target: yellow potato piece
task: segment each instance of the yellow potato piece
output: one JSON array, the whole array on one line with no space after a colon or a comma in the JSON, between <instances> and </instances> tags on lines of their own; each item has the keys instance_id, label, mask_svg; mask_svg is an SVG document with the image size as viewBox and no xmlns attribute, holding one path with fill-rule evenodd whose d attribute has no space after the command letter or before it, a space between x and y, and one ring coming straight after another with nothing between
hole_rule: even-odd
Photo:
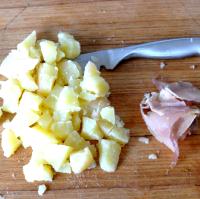
<instances>
[{"instance_id":1,"label":"yellow potato piece","mask_svg":"<svg viewBox=\"0 0 200 199\"><path fill-rule=\"evenodd\" d=\"M69 161L67 161L56 171L60 173L65 173L70 174L72 172L71 167Z\"/></svg>"},{"instance_id":2,"label":"yellow potato piece","mask_svg":"<svg viewBox=\"0 0 200 199\"><path fill-rule=\"evenodd\" d=\"M39 68L37 72L38 72L38 88L39 86L38 92L46 96L47 95L51 92L53 85L57 77L58 69L56 66L45 63L41 63L43 64L40 64Z\"/></svg>"},{"instance_id":3,"label":"yellow potato piece","mask_svg":"<svg viewBox=\"0 0 200 199\"><path fill-rule=\"evenodd\" d=\"M82 129L81 136L86 139L89 140L99 140L103 138L103 134L100 129L96 121L93 119L87 117L83 117L82 124Z\"/></svg>"},{"instance_id":4,"label":"yellow potato piece","mask_svg":"<svg viewBox=\"0 0 200 199\"><path fill-rule=\"evenodd\" d=\"M13 79L9 79L11 80L2 81L1 84L0 97L3 98L3 105L2 107L3 111L9 112L12 113L16 113L18 110L19 99L21 96L23 90L22 90L21 86L20 86L18 81Z\"/></svg>"},{"instance_id":5,"label":"yellow potato piece","mask_svg":"<svg viewBox=\"0 0 200 199\"><path fill-rule=\"evenodd\" d=\"M39 164L35 164L31 162L32 163L29 163L24 166L23 167L23 171L25 178L27 182L42 181L47 181L51 182L53 178L53 171L50 166L46 165Z\"/></svg>"},{"instance_id":6,"label":"yellow potato piece","mask_svg":"<svg viewBox=\"0 0 200 199\"><path fill-rule=\"evenodd\" d=\"M109 106L104 108L103 108L100 113L102 119L106 120L114 125L115 125L115 112L114 107Z\"/></svg>"},{"instance_id":7,"label":"yellow potato piece","mask_svg":"<svg viewBox=\"0 0 200 199\"><path fill-rule=\"evenodd\" d=\"M17 137L14 132L10 129L4 129L2 132L2 137L1 144L4 154L5 157L9 157L14 154L17 149L21 146L21 142Z\"/></svg>"},{"instance_id":8,"label":"yellow potato piece","mask_svg":"<svg viewBox=\"0 0 200 199\"><path fill-rule=\"evenodd\" d=\"M52 122L52 116L49 110L44 110L41 116L38 121L37 121L40 126L45 129L49 129Z\"/></svg>"},{"instance_id":9,"label":"yellow potato piece","mask_svg":"<svg viewBox=\"0 0 200 199\"><path fill-rule=\"evenodd\" d=\"M39 44L41 49L42 55L45 62L49 64L53 64L56 61L57 57L57 46L55 42L47 40L41 40Z\"/></svg>"},{"instance_id":10,"label":"yellow potato piece","mask_svg":"<svg viewBox=\"0 0 200 199\"><path fill-rule=\"evenodd\" d=\"M116 170L119 159L119 154L120 156L121 149L120 145L116 142L115 141L102 139L103 140L100 140L98 144L99 156L99 161L101 169L102 169L107 172L114 172Z\"/></svg>"},{"instance_id":11,"label":"yellow potato piece","mask_svg":"<svg viewBox=\"0 0 200 199\"><path fill-rule=\"evenodd\" d=\"M76 173L80 173L85 170L87 169L95 162L93 158L92 154L87 146L85 149L84 147L84 149L71 154L70 157L70 164L73 172Z\"/></svg>"},{"instance_id":12,"label":"yellow potato piece","mask_svg":"<svg viewBox=\"0 0 200 199\"><path fill-rule=\"evenodd\" d=\"M74 39L74 37L68 33L63 32L59 32L58 35L58 41L61 47L61 48L65 53L66 58L69 59L73 59L80 55L80 43Z\"/></svg>"}]
</instances>

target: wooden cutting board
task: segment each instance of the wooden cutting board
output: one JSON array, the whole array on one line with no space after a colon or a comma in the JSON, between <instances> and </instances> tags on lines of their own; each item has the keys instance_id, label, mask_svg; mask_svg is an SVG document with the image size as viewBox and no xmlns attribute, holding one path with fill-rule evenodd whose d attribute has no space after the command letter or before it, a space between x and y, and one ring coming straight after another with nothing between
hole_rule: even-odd
<instances>
[{"instance_id":1,"label":"wooden cutting board","mask_svg":"<svg viewBox=\"0 0 200 199\"><path fill-rule=\"evenodd\" d=\"M200 58L189 58L187 59L165 61L167 67L160 70L160 60L135 59L123 63L114 71L103 71L103 75L110 83L112 94L110 98L118 113L124 120L127 127L131 129L131 141L123 150L120 159L118 170L114 173L106 173L98 168L83 173L79 175L56 175L53 183L48 183L48 190L42 198L54 199L95 198L110 199L156 199L200 199L200 128L194 129L193 134L179 144L181 153L177 166L169 171L169 166L172 159L172 153L149 134L140 115L139 104L145 92L156 90L151 82L152 78L159 76L170 82L180 80L189 81L200 88ZM20 41L34 29L38 31L40 37L55 39L57 31L64 30L73 34L82 43L82 52L86 52L114 47L120 47L143 42L176 37L200 36L200 5L199 0L125 0L118 1L93 0L1 0L0 5L0 55L1 59ZM22 166L29 161L30 151L20 149L11 159L4 158L0 150L0 194L7 199L28 199L37 198L37 187L40 183L26 183L22 171ZM148 146L137 141L139 136L147 136L151 139ZM156 161L147 159L149 153L159 153L159 157ZM194 70L189 67L194 64L198 67Z\"/></svg>"}]
</instances>

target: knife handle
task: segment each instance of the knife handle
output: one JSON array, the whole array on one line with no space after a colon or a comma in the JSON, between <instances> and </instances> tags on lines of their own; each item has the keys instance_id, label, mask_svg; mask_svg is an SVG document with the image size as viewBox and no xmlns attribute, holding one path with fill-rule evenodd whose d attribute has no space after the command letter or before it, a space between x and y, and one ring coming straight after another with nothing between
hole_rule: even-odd
<instances>
[{"instance_id":1,"label":"knife handle","mask_svg":"<svg viewBox=\"0 0 200 199\"><path fill-rule=\"evenodd\" d=\"M123 53L124 51L123 59L127 59L135 57L147 58L158 59L176 59L198 55L200 55L200 38L179 38L175 39L170 39L152 42L131 46L125 47Z\"/></svg>"}]
</instances>

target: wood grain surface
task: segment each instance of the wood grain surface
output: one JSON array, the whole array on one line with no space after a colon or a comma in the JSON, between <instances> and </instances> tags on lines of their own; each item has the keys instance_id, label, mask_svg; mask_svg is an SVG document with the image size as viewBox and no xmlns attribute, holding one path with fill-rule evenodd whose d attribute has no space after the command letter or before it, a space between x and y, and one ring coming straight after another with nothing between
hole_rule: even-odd
<instances>
[{"instance_id":1,"label":"wood grain surface","mask_svg":"<svg viewBox=\"0 0 200 199\"><path fill-rule=\"evenodd\" d=\"M139 110L139 104L145 92L155 90L151 82L152 78L159 76L169 82L182 80L191 82L200 88L200 57L177 60L165 61L167 68L160 69L160 60L135 59L122 63L113 71L103 71L103 75L110 83L112 94L110 98L118 113L124 120L127 127L131 129L131 139L129 144L123 149L118 169L115 173L106 173L98 168L83 173L79 175L56 175L53 183L47 184L48 190L42 198L46 199L61 199L88 198L95 199L99 198L108 199L200 199L200 129L197 123L192 135L185 140L180 142L181 155L177 165L174 169L169 169L172 153L149 134L142 120ZM86 52L113 47L120 47L138 43L176 37L200 36L200 0L112 0L108 1L102 0L0 0L0 55L1 59L21 40L34 29L39 33L39 37L55 39L58 31L62 30L69 31L82 43L82 52ZM9 159L4 158L0 149L0 194L6 199L25 199L40 198L37 194L37 187L40 183L26 183L22 171L22 166L29 161L30 151L20 149L14 156ZM137 138L144 135L150 137L150 145L145 145L138 142ZM149 153L159 153L159 158L153 161L148 159ZM194 64L198 67L194 71L189 67Z\"/></svg>"}]
</instances>

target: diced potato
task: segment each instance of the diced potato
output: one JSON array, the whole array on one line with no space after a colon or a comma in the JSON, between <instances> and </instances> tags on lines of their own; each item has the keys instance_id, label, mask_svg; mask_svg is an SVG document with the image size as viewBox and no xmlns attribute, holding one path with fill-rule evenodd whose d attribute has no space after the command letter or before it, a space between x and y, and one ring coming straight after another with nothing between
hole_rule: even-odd
<instances>
[{"instance_id":1,"label":"diced potato","mask_svg":"<svg viewBox=\"0 0 200 199\"><path fill-rule=\"evenodd\" d=\"M73 149L69 146L58 144L45 144L47 145L38 148L35 150L38 150L36 154L39 154L39 157L35 157L34 157L36 161L37 159L38 158L39 162L37 163L41 163L41 159L43 160L53 167L55 171L59 170L61 167L66 161L69 157Z\"/></svg>"},{"instance_id":2,"label":"diced potato","mask_svg":"<svg viewBox=\"0 0 200 199\"><path fill-rule=\"evenodd\" d=\"M49 165L36 164L32 163L29 163L24 166L23 167L23 171L25 178L27 182L42 181L49 181L51 182L53 178L53 171Z\"/></svg>"},{"instance_id":3,"label":"diced potato","mask_svg":"<svg viewBox=\"0 0 200 199\"><path fill-rule=\"evenodd\" d=\"M105 120L100 120L99 119L98 124L102 132L106 135L107 135L111 132L114 127L111 123Z\"/></svg>"},{"instance_id":4,"label":"diced potato","mask_svg":"<svg viewBox=\"0 0 200 199\"><path fill-rule=\"evenodd\" d=\"M65 52L65 55L67 59L73 59L80 55L80 44L79 42L75 40L73 36L67 33L63 32L59 32L58 35L58 40L62 50Z\"/></svg>"},{"instance_id":5,"label":"diced potato","mask_svg":"<svg viewBox=\"0 0 200 199\"><path fill-rule=\"evenodd\" d=\"M129 130L125 128L121 127L114 126L109 122L108 122L105 120L99 120L98 123L100 128L104 134L106 138L108 138L116 141L121 144L124 144L128 143L129 139Z\"/></svg>"},{"instance_id":6,"label":"diced potato","mask_svg":"<svg viewBox=\"0 0 200 199\"><path fill-rule=\"evenodd\" d=\"M19 84L20 82L21 87L29 91L35 91L39 88L38 87L30 71L19 75L18 78Z\"/></svg>"},{"instance_id":7,"label":"diced potato","mask_svg":"<svg viewBox=\"0 0 200 199\"><path fill-rule=\"evenodd\" d=\"M65 110L55 110L53 113L53 120L59 122L64 122L68 121L72 119L71 113Z\"/></svg>"},{"instance_id":8,"label":"diced potato","mask_svg":"<svg viewBox=\"0 0 200 199\"><path fill-rule=\"evenodd\" d=\"M30 48L35 46L36 42L36 31L34 31L26 37L22 42L17 45L17 49L28 55L29 54L29 50Z\"/></svg>"},{"instance_id":9,"label":"diced potato","mask_svg":"<svg viewBox=\"0 0 200 199\"><path fill-rule=\"evenodd\" d=\"M71 167L69 161L67 161L57 170L55 171L57 172L62 173L66 173L69 174L73 171L71 171Z\"/></svg>"},{"instance_id":10,"label":"diced potato","mask_svg":"<svg viewBox=\"0 0 200 199\"><path fill-rule=\"evenodd\" d=\"M36 148L49 144L58 144L60 141L49 131L40 127L39 125L36 125L32 127L24 127L22 126L14 129L16 135L21 137L22 143L25 148L29 147L29 146L33 148L33 149Z\"/></svg>"},{"instance_id":11,"label":"diced potato","mask_svg":"<svg viewBox=\"0 0 200 199\"><path fill-rule=\"evenodd\" d=\"M121 153L121 148L119 144L114 141L102 139L103 140L100 140L98 144L99 156L99 161L101 169L102 169L107 172L114 172L116 170L119 159L120 151Z\"/></svg>"},{"instance_id":12,"label":"diced potato","mask_svg":"<svg viewBox=\"0 0 200 199\"><path fill-rule=\"evenodd\" d=\"M130 137L129 134L129 130L125 128L121 127L118 127L114 126L114 127L110 132L106 133L106 131L104 132L105 136L106 137L116 141L117 142L121 144L125 144L128 143Z\"/></svg>"},{"instance_id":13,"label":"diced potato","mask_svg":"<svg viewBox=\"0 0 200 199\"><path fill-rule=\"evenodd\" d=\"M46 110L44 110L39 120L37 121L40 126L45 129L49 129L52 122L52 114L51 116L50 111Z\"/></svg>"},{"instance_id":14,"label":"diced potato","mask_svg":"<svg viewBox=\"0 0 200 199\"><path fill-rule=\"evenodd\" d=\"M15 79L17 79L20 74L23 74L34 69L39 62L39 59L32 58L16 50L12 50L8 55L3 61L1 64L0 69L0 74L8 78Z\"/></svg>"},{"instance_id":15,"label":"diced potato","mask_svg":"<svg viewBox=\"0 0 200 199\"><path fill-rule=\"evenodd\" d=\"M115 125L115 112L114 107L109 106L104 108L103 108L100 113L102 119L106 120L114 125Z\"/></svg>"},{"instance_id":16,"label":"diced potato","mask_svg":"<svg viewBox=\"0 0 200 199\"><path fill-rule=\"evenodd\" d=\"M38 82L39 90L38 90L41 94L46 95L48 95L51 91L54 83L57 77L58 69L56 66L45 63L41 64L40 65L38 71Z\"/></svg>"},{"instance_id":17,"label":"diced potato","mask_svg":"<svg viewBox=\"0 0 200 199\"><path fill-rule=\"evenodd\" d=\"M82 72L80 66L77 62L69 60L64 60L58 64L59 72L65 84L69 84L70 80L72 79L76 79L81 77L82 76Z\"/></svg>"},{"instance_id":18,"label":"diced potato","mask_svg":"<svg viewBox=\"0 0 200 199\"><path fill-rule=\"evenodd\" d=\"M0 97L3 98L3 105L2 107L3 111L9 112L12 113L16 113L18 110L19 99L21 95L23 90L22 89L20 86L18 81L13 79L9 79L11 80L2 81L1 84Z\"/></svg>"},{"instance_id":19,"label":"diced potato","mask_svg":"<svg viewBox=\"0 0 200 199\"><path fill-rule=\"evenodd\" d=\"M16 150L20 147L21 143L22 142L18 139L13 131L9 129L4 129L2 132L2 138L1 143L4 154L5 157L9 157L14 154Z\"/></svg>"},{"instance_id":20,"label":"diced potato","mask_svg":"<svg viewBox=\"0 0 200 199\"><path fill-rule=\"evenodd\" d=\"M82 129L81 136L86 139L89 140L99 140L103 138L103 134L99 128L99 127L96 121L93 119L87 117L83 117L82 124Z\"/></svg>"},{"instance_id":21,"label":"diced potato","mask_svg":"<svg viewBox=\"0 0 200 199\"><path fill-rule=\"evenodd\" d=\"M98 97L96 95L87 91L84 90L80 92L82 93L79 94L79 98L80 98L84 100L89 101L89 102L94 100Z\"/></svg>"},{"instance_id":22,"label":"diced potato","mask_svg":"<svg viewBox=\"0 0 200 199\"><path fill-rule=\"evenodd\" d=\"M82 138L78 132L74 131L73 131L69 133L64 143L65 145L70 146L74 148L74 150L78 150L83 149L86 145L87 147L87 142Z\"/></svg>"},{"instance_id":23,"label":"diced potato","mask_svg":"<svg viewBox=\"0 0 200 199\"><path fill-rule=\"evenodd\" d=\"M41 49L42 54L45 62L49 64L54 64L52 63L56 62L57 56L57 46L55 42L47 40L41 40L39 44Z\"/></svg>"},{"instance_id":24,"label":"diced potato","mask_svg":"<svg viewBox=\"0 0 200 199\"><path fill-rule=\"evenodd\" d=\"M92 154L87 146L85 149L84 147L84 149L77 152L71 154L70 157L70 164L73 172L76 173L80 173L85 170L89 167L95 162L93 158Z\"/></svg>"},{"instance_id":25,"label":"diced potato","mask_svg":"<svg viewBox=\"0 0 200 199\"><path fill-rule=\"evenodd\" d=\"M73 89L74 88L68 87L70 86L65 86L61 91L56 104L56 109L59 110L66 110L72 112L80 111L80 109L81 109L79 105L78 96Z\"/></svg>"},{"instance_id":26,"label":"diced potato","mask_svg":"<svg viewBox=\"0 0 200 199\"><path fill-rule=\"evenodd\" d=\"M34 93L27 91L25 91L22 95L19 105L19 109L22 110L29 111L27 110L32 110L37 112L40 111L40 106L43 100L44 99L40 96Z\"/></svg>"},{"instance_id":27,"label":"diced potato","mask_svg":"<svg viewBox=\"0 0 200 199\"><path fill-rule=\"evenodd\" d=\"M39 113L32 110L26 110L24 109L17 112L17 113L11 122L12 127L15 128L15 127L18 128L18 126L27 126L27 127L32 125L36 123L40 118L40 114Z\"/></svg>"},{"instance_id":28,"label":"diced potato","mask_svg":"<svg viewBox=\"0 0 200 199\"><path fill-rule=\"evenodd\" d=\"M53 122L51 126L51 130L54 135L58 138L62 140L65 140L67 138L68 134L72 132L74 130L73 127L72 123L73 122L69 121L64 122L60 121L58 122Z\"/></svg>"},{"instance_id":29,"label":"diced potato","mask_svg":"<svg viewBox=\"0 0 200 199\"><path fill-rule=\"evenodd\" d=\"M31 46L29 50L29 55L31 58L35 58L40 60L41 62L42 60L42 53L40 48L39 45L33 46L35 47Z\"/></svg>"},{"instance_id":30,"label":"diced potato","mask_svg":"<svg viewBox=\"0 0 200 199\"><path fill-rule=\"evenodd\" d=\"M54 110L56 105L56 103L62 89L62 87L60 85L56 84L55 85L52 90L50 94L49 94L47 98L44 99L43 104L45 107L49 108Z\"/></svg>"},{"instance_id":31,"label":"diced potato","mask_svg":"<svg viewBox=\"0 0 200 199\"><path fill-rule=\"evenodd\" d=\"M57 49L57 53L56 62L58 62L62 60L64 57L65 59L65 54L60 48L59 46Z\"/></svg>"},{"instance_id":32,"label":"diced potato","mask_svg":"<svg viewBox=\"0 0 200 199\"><path fill-rule=\"evenodd\" d=\"M107 82L100 76L99 72L96 67L92 62L88 62L85 68L84 77L82 82L81 83L81 87L82 89L90 92L95 94L99 97L103 97L107 95L108 95L109 90L109 86Z\"/></svg>"},{"instance_id":33,"label":"diced potato","mask_svg":"<svg viewBox=\"0 0 200 199\"><path fill-rule=\"evenodd\" d=\"M76 112L72 114L72 121L74 130L79 131L81 126L81 121L80 116L78 112Z\"/></svg>"}]
</instances>

